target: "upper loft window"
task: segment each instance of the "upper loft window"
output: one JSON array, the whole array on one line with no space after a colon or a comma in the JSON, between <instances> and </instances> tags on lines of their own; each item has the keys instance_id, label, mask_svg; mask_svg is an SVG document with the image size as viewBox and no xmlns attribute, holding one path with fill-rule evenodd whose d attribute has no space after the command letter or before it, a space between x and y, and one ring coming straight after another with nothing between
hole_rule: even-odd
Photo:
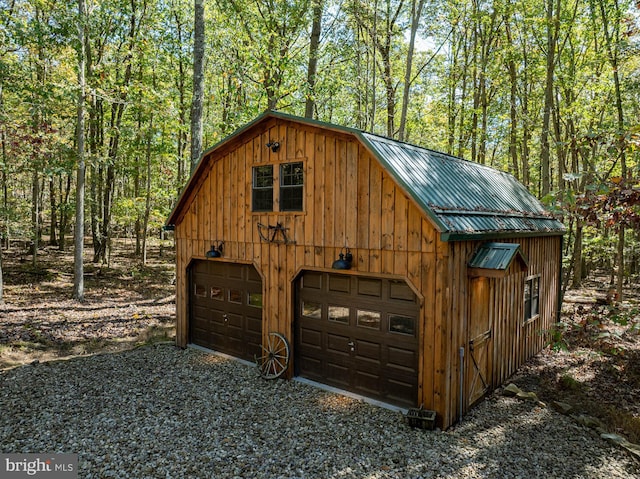
<instances>
[{"instance_id":1,"label":"upper loft window","mask_svg":"<svg viewBox=\"0 0 640 479\"><path fill-rule=\"evenodd\" d=\"M296 162L294 163L288 163L280 165L280 211L302 211L303 203L303 162Z\"/></svg>"},{"instance_id":2,"label":"upper loft window","mask_svg":"<svg viewBox=\"0 0 640 479\"><path fill-rule=\"evenodd\" d=\"M525 322L535 318L539 315L540 274L526 279L524 293L524 320Z\"/></svg>"},{"instance_id":3,"label":"upper loft window","mask_svg":"<svg viewBox=\"0 0 640 479\"><path fill-rule=\"evenodd\" d=\"M273 211L273 165L257 166L253 168L253 198L252 211Z\"/></svg>"},{"instance_id":4,"label":"upper loft window","mask_svg":"<svg viewBox=\"0 0 640 479\"><path fill-rule=\"evenodd\" d=\"M280 165L279 174L278 190L274 192L274 165L267 165L253 167L252 201L252 211L259 212L269 212L274 211L274 198L279 198L279 211L303 211L303 189L304 183L303 166L303 162L294 162Z\"/></svg>"}]
</instances>

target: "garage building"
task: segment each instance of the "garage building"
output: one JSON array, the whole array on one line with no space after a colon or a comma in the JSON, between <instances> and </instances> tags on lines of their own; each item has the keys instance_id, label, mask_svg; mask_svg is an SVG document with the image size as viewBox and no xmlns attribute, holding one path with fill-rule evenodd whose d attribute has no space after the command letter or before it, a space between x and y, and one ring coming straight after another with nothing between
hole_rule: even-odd
<instances>
[{"instance_id":1,"label":"garage building","mask_svg":"<svg viewBox=\"0 0 640 479\"><path fill-rule=\"evenodd\" d=\"M250 361L260 354L274 332L288 341L290 356L284 377L300 376L406 408L420 406L437 412L437 424L445 429L546 345L551 327L557 321L563 227L512 175L452 156L345 127L268 111L206 151L183 191L167 223L174 226L177 255L177 345L195 344Z\"/></svg>"}]
</instances>

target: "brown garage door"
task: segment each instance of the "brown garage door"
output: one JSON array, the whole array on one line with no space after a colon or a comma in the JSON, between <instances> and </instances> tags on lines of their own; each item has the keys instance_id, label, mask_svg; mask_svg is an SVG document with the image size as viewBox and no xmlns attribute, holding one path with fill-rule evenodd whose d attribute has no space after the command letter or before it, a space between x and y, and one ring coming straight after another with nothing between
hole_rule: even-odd
<instances>
[{"instance_id":1,"label":"brown garage door","mask_svg":"<svg viewBox=\"0 0 640 479\"><path fill-rule=\"evenodd\" d=\"M251 361L261 352L262 314L262 287L261 278L253 266L244 264L225 263L217 261L197 260L190 267L190 341L195 344Z\"/></svg>"},{"instance_id":2,"label":"brown garage door","mask_svg":"<svg viewBox=\"0 0 640 479\"><path fill-rule=\"evenodd\" d=\"M415 294L404 281L321 272L305 272L297 283L296 314L296 374L317 381L405 407L416 406L418 387L418 321L419 305Z\"/></svg>"}]
</instances>

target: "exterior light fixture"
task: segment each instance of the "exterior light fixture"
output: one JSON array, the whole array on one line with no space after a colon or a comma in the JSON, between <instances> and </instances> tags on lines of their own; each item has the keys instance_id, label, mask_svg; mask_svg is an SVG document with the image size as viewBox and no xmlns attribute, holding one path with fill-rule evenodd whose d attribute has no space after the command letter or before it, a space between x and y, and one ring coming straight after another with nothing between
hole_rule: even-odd
<instances>
[{"instance_id":1,"label":"exterior light fixture","mask_svg":"<svg viewBox=\"0 0 640 479\"><path fill-rule=\"evenodd\" d=\"M333 262L332 267L333 269L346 270L351 269L353 257L348 247L343 247L339 255L339 259ZM345 251L345 253L342 252Z\"/></svg>"},{"instance_id":2,"label":"exterior light fixture","mask_svg":"<svg viewBox=\"0 0 640 479\"><path fill-rule=\"evenodd\" d=\"M280 147L280 143L277 141L269 141L266 145L267 148L271 148L272 152L277 153Z\"/></svg>"},{"instance_id":3,"label":"exterior light fixture","mask_svg":"<svg viewBox=\"0 0 640 479\"><path fill-rule=\"evenodd\" d=\"M207 252L206 253L206 257L213 258L219 258L222 256L223 246L224 243L221 241L216 241L211 245L211 249Z\"/></svg>"}]
</instances>

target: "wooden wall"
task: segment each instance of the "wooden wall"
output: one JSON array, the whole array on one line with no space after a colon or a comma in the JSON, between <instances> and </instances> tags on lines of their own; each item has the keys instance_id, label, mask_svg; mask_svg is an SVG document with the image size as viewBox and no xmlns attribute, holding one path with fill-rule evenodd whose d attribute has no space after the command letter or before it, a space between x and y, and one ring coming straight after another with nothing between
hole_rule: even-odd
<instances>
[{"instance_id":1,"label":"wooden wall","mask_svg":"<svg viewBox=\"0 0 640 479\"><path fill-rule=\"evenodd\" d=\"M468 305L466 264L480 242L443 243L428 219L356 138L341 131L334 131L270 117L244 132L203 158L203 168L195 179L175 222L177 257L177 345L184 347L188 342L188 265L194 259L203 259L214 240L224 241L223 261L252 263L263 278L263 332L277 331L285 335L293 347L294 278L304 269L328 270L344 245L348 245L354 255L354 266L348 274L386 275L406 279L415 289L421 298L419 404L437 411L439 427L447 427L457 420L459 394L458 377L458 348L467 342L465 326ZM492 313L496 315L494 379L504 379L526 358L540 349L543 339L536 331L550 323L555 306L555 293L544 306L544 319L524 329L510 316L522 300L516 295L506 304L509 287L522 294L521 278L512 278L506 283L497 285L492 294ZM251 208L252 166L304 161L304 212L252 213ZM552 263L558 256L549 256L549 250L556 250L554 239L532 240L521 241L534 270L544 271L551 288L556 280ZM266 225L283 224L291 244L264 243L258 233L258 223ZM281 145L279 152L272 152L265 144L277 140ZM516 335L518 346L513 346L509 335ZM531 344L524 342L527 337L533 340Z\"/></svg>"},{"instance_id":2,"label":"wooden wall","mask_svg":"<svg viewBox=\"0 0 640 479\"><path fill-rule=\"evenodd\" d=\"M558 312L559 268L561 257L561 236L531 238L500 239L501 242L518 243L528 260L528 270L510 269L504 278L488 278L488 311L492 333L489 346L490 382L492 389L503 383L527 360L544 348L549 338L548 332L556 321ZM467 277L466 265L482 242L476 241L450 243L449 276L451 281L450 310L450 350L444 363L449 365L447 372L448 386L442 388L449 392L444 423L451 424L459 419L460 400L462 400L464 413L470 408L465 394L460 392L460 369L459 348L465 348L465 358L469 358L470 331L468 325L471 307L482 307L469 304L471 278ZM524 322L524 284L527 277L540 274L540 300L538 317L528 322ZM465 383L471 371L467 362L465 374Z\"/></svg>"}]
</instances>

